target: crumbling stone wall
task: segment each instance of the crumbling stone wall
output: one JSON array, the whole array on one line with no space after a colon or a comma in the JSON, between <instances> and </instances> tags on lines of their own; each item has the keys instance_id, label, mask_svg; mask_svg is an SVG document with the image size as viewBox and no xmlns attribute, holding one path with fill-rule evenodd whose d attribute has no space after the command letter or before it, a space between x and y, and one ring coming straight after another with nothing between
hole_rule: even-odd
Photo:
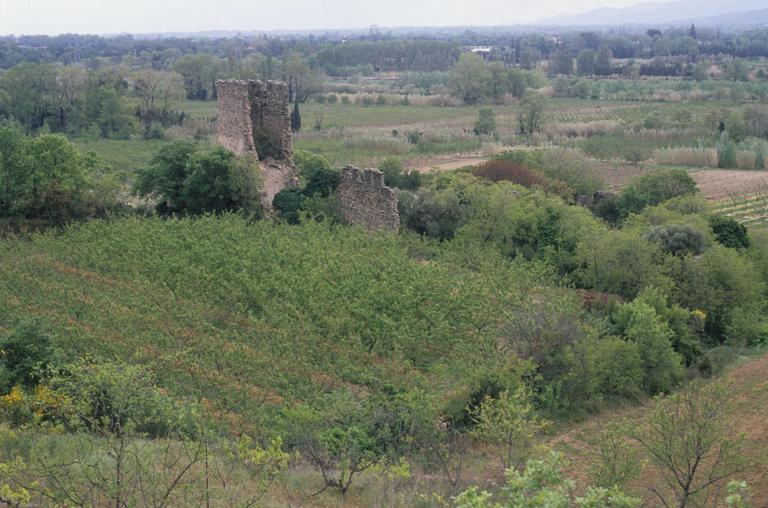
<instances>
[{"instance_id":1,"label":"crumbling stone wall","mask_svg":"<svg viewBox=\"0 0 768 508\"><path fill-rule=\"evenodd\" d=\"M349 224L360 225L369 231L384 230L398 232L400 223L396 194L394 190L384 185L384 174L376 169L369 169L361 170L353 166L347 166L342 170L341 179L338 189L339 202L342 215Z\"/></svg>"},{"instance_id":2,"label":"crumbling stone wall","mask_svg":"<svg viewBox=\"0 0 768 508\"><path fill-rule=\"evenodd\" d=\"M239 155L250 154L258 157L261 162L263 180L262 203L267 209L271 209L272 198L284 187L298 184L298 177L293 161L293 155L288 88L287 83L276 81L237 80L222 80L217 82L218 110L217 140L219 144Z\"/></svg>"}]
</instances>

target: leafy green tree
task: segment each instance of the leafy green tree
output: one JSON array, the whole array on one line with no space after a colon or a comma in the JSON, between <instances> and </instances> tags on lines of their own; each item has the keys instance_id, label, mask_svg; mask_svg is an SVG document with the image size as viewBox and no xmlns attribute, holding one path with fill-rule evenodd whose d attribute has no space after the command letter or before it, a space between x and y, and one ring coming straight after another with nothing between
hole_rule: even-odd
<instances>
[{"instance_id":1,"label":"leafy green tree","mask_svg":"<svg viewBox=\"0 0 768 508\"><path fill-rule=\"evenodd\" d=\"M55 100L57 108L56 129L64 132L76 130L81 122L83 100L88 83L88 76L85 70L81 67L69 66L65 66L57 69L56 84L56 95Z\"/></svg>"},{"instance_id":2,"label":"leafy green tree","mask_svg":"<svg viewBox=\"0 0 768 508\"><path fill-rule=\"evenodd\" d=\"M534 92L529 91L523 97L520 103L520 111L518 117L519 130L521 134L533 134L541 131L543 127L543 120L545 108L545 103L542 95Z\"/></svg>"},{"instance_id":3,"label":"leafy green tree","mask_svg":"<svg viewBox=\"0 0 768 508\"><path fill-rule=\"evenodd\" d=\"M498 447L502 453L502 463L505 469L519 469L530 456L536 439L548 426L549 422L541 419L536 415L532 400L532 393L526 386L520 385L515 391L503 391L495 398L487 396L483 399L478 407L469 411L475 425L471 432L472 436L482 442Z\"/></svg>"},{"instance_id":4,"label":"leafy green tree","mask_svg":"<svg viewBox=\"0 0 768 508\"><path fill-rule=\"evenodd\" d=\"M705 316L705 331L711 344L724 341L727 325L731 322L734 309L741 308L745 309L758 308L764 303L765 283L756 275L755 267L746 256L733 249L714 245L698 258L685 258L672 264L669 269L670 275L676 282L672 296L677 303L689 309L700 310Z\"/></svg>"},{"instance_id":5,"label":"leafy green tree","mask_svg":"<svg viewBox=\"0 0 768 508\"><path fill-rule=\"evenodd\" d=\"M655 226L648 232L647 237L649 241L658 245L663 252L678 256L684 256L689 254L698 255L704 251L706 246L706 238L704 234L689 225L681 225L671 224L663 226Z\"/></svg>"},{"instance_id":6,"label":"leafy green tree","mask_svg":"<svg viewBox=\"0 0 768 508\"><path fill-rule=\"evenodd\" d=\"M519 69L508 69L507 73L508 87L508 91L514 96L512 97L520 98L524 96L528 88L533 87L537 85L535 77L531 72L527 72Z\"/></svg>"},{"instance_id":7,"label":"leafy green tree","mask_svg":"<svg viewBox=\"0 0 768 508\"><path fill-rule=\"evenodd\" d=\"M727 344L739 347L760 346L768 344L768 319L766 318L764 306L757 304L749 308L738 307L733 309L730 314L730 322L726 325L725 338Z\"/></svg>"},{"instance_id":8,"label":"leafy green tree","mask_svg":"<svg viewBox=\"0 0 768 508\"><path fill-rule=\"evenodd\" d=\"M57 75L55 67L50 64L23 63L11 68L0 77L0 89L4 90L9 99L4 106L9 114L25 127L28 133L42 128L46 120L56 115L56 98L58 92L56 82Z\"/></svg>"},{"instance_id":9,"label":"leafy green tree","mask_svg":"<svg viewBox=\"0 0 768 508\"><path fill-rule=\"evenodd\" d=\"M423 188L415 193L403 193L399 195L398 206L402 223L416 233L440 240L451 240L460 226L465 222L468 215L467 207L461 201L456 192L452 189L435 190L430 188Z\"/></svg>"},{"instance_id":10,"label":"leafy green tree","mask_svg":"<svg viewBox=\"0 0 768 508\"><path fill-rule=\"evenodd\" d=\"M278 192L273 199L272 205L289 224L299 224L300 220L300 213L304 208L306 197L301 188L287 187Z\"/></svg>"},{"instance_id":11,"label":"leafy green tree","mask_svg":"<svg viewBox=\"0 0 768 508\"><path fill-rule=\"evenodd\" d=\"M96 125L102 137L118 139L127 139L134 132L134 127L123 97L112 84L91 84L85 94L84 107L84 122L89 125Z\"/></svg>"},{"instance_id":12,"label":"leafy green tree","mask_svg":"<svg viewBox=\"0 0 768 508\"><path fill-rule=\"evenodd\" d=\"M736 81L747 81L749 78L749 72L744 61L738 58L733 58L727 63L726 68L726 77L731 80Z\"/></svg>"},{"instance_id":13,"label":"leafy green tree","mask_svg":"<svg viewBox=\"0 0 768 508\"><path fill-rule=\"evenodd\" d=\"M216 57L208 53L186 54L173 63L173 70L179 73L183 78L183 83L187 98L193 100L204 100L211 99L216 97L216 82L221 72L222 64Z\"/></svg>"},{"instance_id":14,"label":"leafy green tree","mask_svg":"<svg viewBox=\"0 0 768 508\"><path fill-rule=\"evenodd\" d=\"M578 75L583 76L587 76L595 74L595 52L590 49L583 49L578 53L576 67Z\"/></svg>"},{"instance_id":15,"label":"leafy green tree","mask_svg":"<svg viewBox=\"0 0 768 508\"><path fill-rule=\"evenodd\" d=\"M529 70L533 70L537 67L542 58L541 52L534 47L527 45L522 48L520 55L520 63L523 69Z\"/></svg>"},{"instance_id":16,"label":"leafy green tree","mask_svg":"<svg viewBox=\"0 0 768 508\"><path fill-rule=\"evenodd\" d=\"M160 149L152 159L149 167L138 172L134 190L140 196L156 195L162 202L157 204L158 209L169 212L180 211L184 209L184 184L189 173L188 166L190 161L196 150L196 146L190 142L178 141Z\"/></svg>"},{"instance_id":17,"label":"leafy green tree","mask_svg":"<svg viewBox=\"0 0 768 508\"><path fill-rule=\"evenodd\" d=\"M120 362L93 363L83 362L66 366L50 383L52 389L66 394L73 404L67 425L76 429L81 428L107 435L122 437L143 433L153 436L164 436L172 425L175 418L180 417L182 413L176 413L173 401L159 389L153 376L145 368Z\"/></svg>"},{"instance_id":18,"label":"leafy green tree","mask_svg":"<svg viewBox=\"0 0 768 508\"><path fill-rule=\"evenodd\" d=\"M305 196L310 197L317 195L323 197L327 197L336 190L340 182L341 178L339 171L323 167L318 167L311 171L307 177L305 186L303 192Z\"/></svg>"},{"instance_id":19,"label":"leafy green tree","mask_svg":"<svg viewBox=\"0 0 768 508\"><path fill-rule=\"evenodd\" d=\"M492 80L492 75L485 61L481 56L470 53L463 53L457 62L450 71L449 83L455 94L459 97L467 104L473 104L490 95L490 84Z\"/></svg>"},{"instance_id":20,"label":"leafy green tree","mask_svg":"<svg viewBox=\"0 0 768 508\"><path fill-rule=\"evenodd\" d=\"M31 388L47 378L57 368L61 358L54 339L49 333L45 325L38 319L30 319L17 322L10 330L0 335L0 385L4 394L16 385L25 388Z\"/></svg>"},{"instance_id":21,"label":"leafy green tree","mask_svg":"<svg viewBox=\"0 0 768 508\"><path fill-rule=\"evenodd\" d=\"M635 302L651 306L659 317L670 329L673 333L673 349L682 356L686 366L692 366L702 354L703 348L700 336L701 330L701 324L696 315L671 300L666 292L656 287L648 287L636 298ZM614 317L619 323L619 327L622 328L621 320Z\"/></svg>"},{"instance_id":22,"label":"leafy green tree","mask_svg":"<svg viewBox=\"0 0 768 508\"><path fill-rule=\"evenodd\" d=\"M477 135L486 134L491 135L496 133L496 124L495 113L493 109L489 107L482 107L478 113L478 118L475 124L474 131Z\"/></svg>"},{"instance_id":23,"label":"leafy green tree","mask_svg":"<svg viewBox=\"0 0 768 508\"><path fill-rule=\"evenodd\" d=\"M598 50L595 57L595 73L603 76L612 74L612 60L613 56L610 49L607 45L602 45Z\"/></svg>"},{"instance_id":24,"label":"leafy green tree","mask_svg":"<svg viewBox=\"0 0 768 508\"><path fill-rule=\"evenodd\" d=\"M403 170L401 162L396 158L388 158L379 163L379 169L384 175L384 180L386 186L393 187L400 187L402 182L403 174Z\"/></svg>"},{"instance_id":25,"label":"leafy green tree","mask_svg":"<svg viewBox=\"0 0 768 508\"><path fill-rule=\"evenodd\" d=\"M694 68L693 72L693 76L696 81L706 81L709 77L709 73L710 65L707 60L700 60Z\"/></svg>"},{"instance_id":26,"label":"leafy green tree","mask_svg":"<svg viewBox=\"0 0 768 508\"><path fill-rule=\"evenodd\" d=\"M551 179L565 182L573 191L574 195L592 196L599 191L603 189L604 183L595 170L592 163L581 153L572 149L563 148L559 149L544 150L540 155L539 161L534 163L534 167Z\"/></svg>"},{"instance_id":27,"label":"leafy green tree","mask_svg":"<svg viewBox=\"0 0 768 508\"><path fill-rule=\"evenodd\" d=\"M718 168L737 168L736 151L736 145L730 138L727 132L723 132L717 144L718 156Z\"/></svg>"},{"instance_id":28,"label":"leafy green tree","mask_svg":"<svg viewBox=\"0 0 768 508\"><path fill-rule=\"evenodd\" d=\"M219 147L210 150L202 151L192 143L179 141L162 148L153 158L149 167L139 171L134 188L135 194L145 197L152 197L158 200L157 210L161 213L199 213L243 210L248 211L259 211L258 196L259 177L256 161L248 157L236 157L231 152Z\"/></svg>"},{"instance_id":29,"label":"leafy green tree","mask_svg":"<svg viewBox=\"0 0 768 508\"><path fill-rule=\"evenodd\" d=\"M0 128L0 216L40 220L58 224L100 213L115 196L117 189L101 188L102 194L96 196L97 182L101 176L94 171L98 165L103 169L108 167L94 157L80 154L68 140L60 135L42 135L36 138L26 137L14 128Z\"/></svg>"},{"instance_id":30,"label":"leafy green tree","mask_svg":"<svg viewBox=\"0 0 768 508\"><path fill-rule=\"evenodd\" d=\"M648 206L654 206L676 197L695 194L698 190L695 183L687 171L683 170L669 170L667 171L654 171L634 179L622 191L619 196L619 205L625 217L631 213L638 213Z\"/></svg>"},{"instance_id":31,"label":"leafy green tree","mask_svg":"<svg viewBox=\"0 0 768 508\"><path fill-rule=\"evenodd\" d=\"M550 54L548 73L551 76L555 76L562 75L569 76L574 73L573 55L566 49L559 49Z\"/></svg>"},{"instance_id":32,"label":"leafy green tree","mask_svg":"<svg viewBox=\"0 0 768 508\"><path fill-rule=\"evenodd\" d=\"M245 210L246 211L258 211L260 207L258 188L259 184L257 163L255 159L244 157L236 158L233 153L220 147L211 150L194 154L187 164L187 176L183 185L182 197L185 211L194 214L213 212Z\"/></svg>"},{"instance_id":33,"label":"leafy green tree","mask_svg":"<svg viewBox=\"0 0 768 508\"><path fill-rule=\"evenodd\" d=\"M709 224L711 229L714 234L717 241L725 247L736 249L745 249L749 247L750 243L747 228L731 217L721 215L717 215L710 218Z\"/></svg>"},{"instance_id":34,"label":"leafy green tree","mask_svg":"<svg viewBox=\"0 0 768 508\"><path fill-rule=\"evenodd\" d=\"M301 177L307 179L314 172L320 170L328 171L333 169L329 161L323 156L304 150L297 150L294 154L294 161Z\"/></svg>"},{"instance_id":35,"label":"leafy green tree","mask_svg":"<svg viewBox=\"0 0 768 508\"><path fill-rule=\"evenodd\" d=\"M576 254L578 268L574 274L577 281L581 286L620 295L627 298L635 298L645 287L663 282L660 268L656 263L659 253L658 248L634 232L619 230L610 230L593 238L585 239L579 243ZM626 270L629 265L633 270Z\"/></svg>"},{"instance_id":36,"label":"leafy green tree","mask_svg":"<svg viewBox=\"0 0 768 508\"><path fill-rule=\"evenodd\" d=\"M585 376L591 382L587 388L591 391L584 398L594 397L610 400L639 400L643 394L642 386L645 375L639 350L638 345L615 336L609 336L604 338L585 341L584 345L586 349L585 362L580 365L587 365L587 372ZM573 372L579 372L578 364L573 367Z\"/></svg>"},{"instance_id":37,"label":"leafy green tree","mask_svg":"<svg viewBox=\"0 0 768 508\"><path fill-rule=\"evenodd\" d=\"M384 174L385 178L385 185L395 188L414 191L420 187L421 183L421 175L417 170L404 171L400 162L397 158L388 158L380 163L379 168Z\"/></svg>"},{"instance_id":38,"label":"leafy green tree","mask_svg":"<svg viewBox=\"0 0 768 508\"><path fill-rule=\"evenodd\" d=\"M666 322L662 320L653 307L637 300L621 307L617 317L623 335L629 340L637 344L645 373L644 386L648 394L667 393L672 390L682 378L682 365L681 358L675 351L673 345L674 334Z\"/></svg>"},{"instance_id":39,"label":"leafy green tree","mask_svg":"<svg viewBox=\"0 0 768 508\"><path fill-rule=\"evenodd\" d=\"M298 95L294 101L293 108L291 114L291 129L293 132L297 132L301 130L302 120L300 111L299 106Z\"/></svg>"}]
</instances>

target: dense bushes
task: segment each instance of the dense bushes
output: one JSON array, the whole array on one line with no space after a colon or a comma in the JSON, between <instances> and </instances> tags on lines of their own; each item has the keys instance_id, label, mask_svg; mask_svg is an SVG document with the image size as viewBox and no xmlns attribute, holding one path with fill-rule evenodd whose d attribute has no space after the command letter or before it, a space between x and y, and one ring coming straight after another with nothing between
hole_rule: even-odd
<instances>
[{"instance_id":1,"label":"dense bushes","mask_svg":"<svg viewBox=\"0 0 768 508\"><path fill-rule=\"evenodd\" d=\"M501 181L507 181L530 188L536 186L544 188L546 181L542 175L524 166L513 161L499 160L492 160L473 168L471 174L494 182Z\"/></svg>"},{"instance_id":2,"label":"dense bushes","mask_svg":"<svg viewBox=\"0 0 768 508\"><path fill-rule=\"evenodd\" d=\"M302 181L302 187L288 187L279 192L273 200L273 206L279 213L281 217L291 224L298 224L302 213L336 222L340 220L338 209L335 200L335 191L339 184L341 176L324 157L303 151L297 151L295 159L296 166Z\"/></svg>"},{"instance_id":3,"label":"dense bushes","mask_svg":"<svg viewBox=\"0 0 768 508\"><path fill-rule=\"evenodd\" d=\"M746 227L735 220L726 216L718 215L710 218L710 226L714 234L717 241L723 246L736 249L749 247L749 239Z\"/></svg>"},{"instance_id":4,"label":"dense bushes","mask_svg":"<svg viewBox=\"0 0 768 508\"><path fill-rule=\"evenodd\" d=\"M495 161L502 161L515 166L526 168L544 178L547 183L543 187L555 194L568 198L579 195L591 196L603 188L603 183L587 160L575 150L567 149L552 149L548 150L513 150L501 153L496 157Z\"/></svg>"},{"instance_id":5,"label":"dense bushes","mask_svg":"<svg viewBox=\"0 0 768 508\"><path fill-rule=\"evenodd\" d=\"M80 154L67 139L59 135L43 135L36 138L28 137L11 127L0 127L0 217L5 218L37 219L56 224L60 224L71 220L99 215L116 206L118 185L112 178L109 166L93 153Z\"/></svg>"},{"instance_id":6,"label":"dense bushes","mask_svg":"<svg viewBox=\"0 0 768 508\"><path fill-rule=\"evenodd\" d=\"M421 185L421 174L415 170L404 171L399 160L393 158L389 158L381 162L378 169L384 174L385 180L385 185L395 188L416 191Z\"/></svg>"},{"instance_id":7,"label":"dense bushes","mask_svg":"<svg viewBox=\"0 0 768 508\"><path fill-rule=\"evenodd\" d=\"M11 329L0 336L0 386L3 392L7 393L14 387L32 388L45 379L59 366L60 353L53 338L42 321L38 319L24 320L13 323Z\"/></svg>"},{"instance_id":8,"label":"dense bushes","mask_svg":"<svg viewBox=\"0 0 768 508\"><path fill-rule=\"evenodd\" d=\"M695 194L697 190L695 183L686 170L670 170L668 171L655 171L639 177L630 182L621 192L619 198L619 205L624 215L640 212L647 206L654 206L676 197Z\"/></svg>"},{"instance_id":9,"label":"dense bushes","mask_svg":"<svg viewBox=\"0 0 768 508\"><path fill-rule=\"evenodd\" d=\"M162 214L183 213L198 214L208 212L237 211L259 212L259 171L255 159L247 157L235 157L233 153L221 148L202 150L192 143L179 141L162 148L153 159L149 167L139 171L134 190L140 196L157 200L156 210Z\"/></svg>"}]
</instances>

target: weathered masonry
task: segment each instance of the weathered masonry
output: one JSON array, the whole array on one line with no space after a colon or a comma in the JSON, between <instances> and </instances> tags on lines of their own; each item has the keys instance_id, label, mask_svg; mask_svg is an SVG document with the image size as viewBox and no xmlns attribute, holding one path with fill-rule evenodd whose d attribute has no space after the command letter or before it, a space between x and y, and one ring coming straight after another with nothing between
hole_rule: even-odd
<instances>
[{"instance_id":1,"label":"weathered masonry","mask_svg":"<svg viewBox=\"0 0 768 508\"><path fill-rule=\"evenodd\" d=\"M363 226L367 231L376 231L381 230L397 232L400 224L397 195L393 189L385 186L383 173L375 169L369 169L361 170L353 166L347 166L342 171L340 184L338 190L341 212L345 220L350 224Z\"/></svg>"},{"instance_id":2,"label":"weathered masonry","mask_svg":"<svg viewBox=\"0 0 768 508\"><path fill-rule=\"evenodd\" d=\"M257 157L261 162L263 181L262 204L269 210L275 195L284 187L298 184L298 178L293 161L293 153L288 88L287 83L276 81L236 80L217 81L218 112L217 140L219 144L239 155L249 154Z\"/></svg>"}]
</instances>

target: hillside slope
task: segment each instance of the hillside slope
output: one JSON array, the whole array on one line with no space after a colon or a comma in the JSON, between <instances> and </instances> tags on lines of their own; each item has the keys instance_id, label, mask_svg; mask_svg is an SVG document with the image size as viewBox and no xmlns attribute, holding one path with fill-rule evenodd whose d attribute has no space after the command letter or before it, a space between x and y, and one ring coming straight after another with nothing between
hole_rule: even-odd
<instances>
[{"instance_id":1,"label":"hillside slope","mask_svg":"<svg viewBox=\"0 0 768 508\"><path fill-rule=\"evenodd\" d=\"M706 18L731 13L735 13L760 9L765 7L764 1L756 0L738 0L731 2L722 2L718 0L681 0L670 2L645 2L624 8L604 7L576 14L565 14L537 21L536 25L608 25L672 23L693 18Z\"/></svg>"},{"instance_id":2,"label":"hillside slope","mask_svg":"<svg viewBox=\"0 0 768 508\"><path fill-rule=\"evenodd\" d=\"M65 350L74 357L118 358L147 366L158 376L160 384L177 396L205 399L234 427L259 428L265 420L273 428L284 406L308 400L318 404L329 393L361 398L384 391L429 387L447 397L466 386L466 380L496 363L498 354L479 346L496 338L504 309L517 308L536 295L550 299L563 290L537 287L547 282L533 266L519 266L492 255L466 261L448 249L430 254L430 262L412 257L406 244L393 235L371 236L352 228L275 226L265 221L251 225L237 216L174 221L130 219L114 223L92 222L59 235L40 235L29 241L0 240L0 331L16 316L44 317ZM430 248L418 241L414 248Z\"/></svg>"},{"instance_id":3,"label":"hillside slope","mask_svg":"<svg viewBox=\"0 0 768 508\"><path fill-rule=\"evenodd\" d=\"M758 357L742 360L724 376L728 385L732 405L726 426L731 430L731 437L741 433L745 435L745 450L755 466L738 479L749 481L754 507L768 507L768 432L768 353ZM572 474L583 481L587 479L587 473L590 454L594 449L592 443L606 425L612 422L629 422L633 425L639 425L643 422L650 407L650 403L640 407L634 407L601 414L566 430L553 438L551 444L564 451L571 461ZM633 483L634 493L644 496L651 506L658 500L652 498L649 489L655 484L657 472L647 465L642 476Z\"/></svg>"}]
</instances>

